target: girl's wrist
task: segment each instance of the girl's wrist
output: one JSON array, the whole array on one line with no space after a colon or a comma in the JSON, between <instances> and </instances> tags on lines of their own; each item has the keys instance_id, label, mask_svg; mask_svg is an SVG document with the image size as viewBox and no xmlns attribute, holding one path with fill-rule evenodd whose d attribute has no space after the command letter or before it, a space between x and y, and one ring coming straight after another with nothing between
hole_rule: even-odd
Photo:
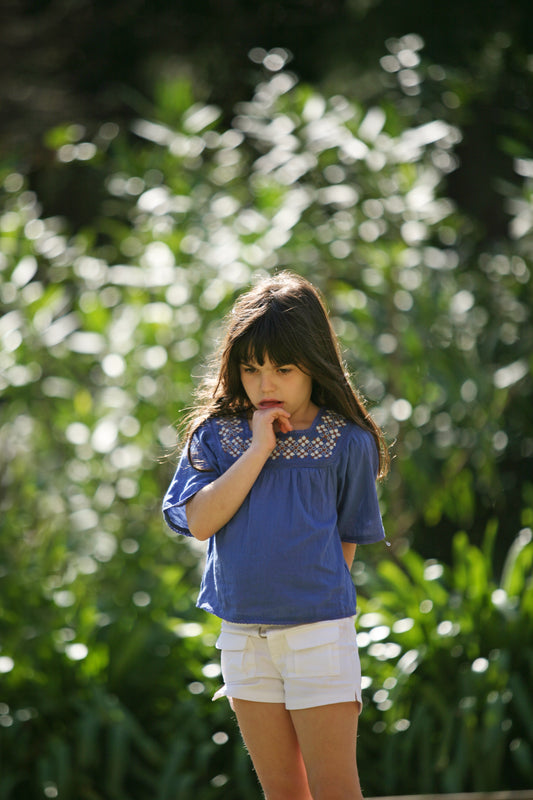
<instances>
[{"instance_id":1,"label":"girl's wrist","mask_svg":"<svg viewBox=\"0 0 533 800\"><path fill-rule=\"evenodd\" d=\"M275 442L273 447L270 447L267 443L256 441L252 437L252 441L246 453L248 453L252 456L256 456L263 459L263 461L266 461L275 448Z\"/></svg>"}]
</instances>

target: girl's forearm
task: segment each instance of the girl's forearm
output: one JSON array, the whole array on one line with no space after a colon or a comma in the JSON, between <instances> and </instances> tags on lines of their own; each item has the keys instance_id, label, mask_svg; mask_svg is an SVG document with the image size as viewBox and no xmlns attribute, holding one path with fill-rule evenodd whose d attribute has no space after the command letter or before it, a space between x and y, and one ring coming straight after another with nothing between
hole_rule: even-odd
<instances>
[{"instance_id":1,"label":"girl's forearm","mask_svg":"<svg viewBox=\"0 0 533 800\"><path fill-rule=\"evenodd\" d=\"M200 540L207 540L225 525L231 519L241 506L251 489L269 456L270 452L260 448L252 446L224 473L214 481L204 487L186 503L186 511L189 529L193 536Z\"/></svg>"}]
</instances>

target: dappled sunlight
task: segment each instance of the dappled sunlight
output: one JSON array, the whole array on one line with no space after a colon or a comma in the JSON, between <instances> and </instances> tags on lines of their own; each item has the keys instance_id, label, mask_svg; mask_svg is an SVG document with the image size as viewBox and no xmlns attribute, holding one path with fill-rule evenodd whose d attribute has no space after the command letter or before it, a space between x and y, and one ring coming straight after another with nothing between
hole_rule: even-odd
<instances>
[{"instance_id":1,"label":"dappled sunlight","mask_svg":"<svg viewBox=\"0 0 533 800\"><path fill-rule=\"evenodd\" d=\"M292 268L322 288L347 366L392 446L393 470L379 491L392 555L374 551L355 562L352 575L360 596L358 628L366 706L362 721L396 770L398 791L408 786L419 752L439 738L446 705L448 732L433 752L434 763L463 765L454 744L475 732L480 742L477 754L489 751L495 730L503 743L494 762L522 769L531 748L518 711L524 693L520 629L531 617L531 485L514 479L513 470L533 453L529 419L533 214L531 158L515 158L514 169L523 180L520 192L508 189L509 239L480 250L475 227L445 195L446 178L457 166L461 132L441 111L461 107L462 99L445 87L445 69L425 63L423 39L413 34L387 41L379 79L389 94L366 103L299 83L288 50L253 48L249 57L262 73L254 92L230 117L170 82L166 97L181 96L170 114L153 104L126 130L109 121L90 135L81 125L58 126L45 138L57 169L102 169L102 201L93 226L72 231L66 219L45 216L26 176L9 164L0 173L0 353L2 510L6 551L0 572L14 606L5 609L7 633L0 643L0 672L16 698L8 703L0 696L0 725L15 737L50 723L26 687L47 685L76 715L75 758L88 769L101 741L126 741L115 767L189 775L189 760L198 752L199 773L210 763L208 798L224 788L236 759L227 710L209 700L221 681L219 664L212 660L217 627L194 610L194 588L206 547L195 540L180 544L159 518L159 500L179 452L177 422L219 336L221 320L238 292L265 273ZM481 548L457 533L448 564L451 532L465 529L480 539L489 518L498 519L507 554L501 574L492 572L493 527ZM421 115L412 113L428 80L434 81L439 100ZM182 739L170 757L164 749L178 728ZM55 782L45 777L45 796L58 796ZM360 743L371 764L375 745ZM416 555L413 541L433 557ZM445 778L433 788L449 790Z\"/></svg>"}]
</instances>

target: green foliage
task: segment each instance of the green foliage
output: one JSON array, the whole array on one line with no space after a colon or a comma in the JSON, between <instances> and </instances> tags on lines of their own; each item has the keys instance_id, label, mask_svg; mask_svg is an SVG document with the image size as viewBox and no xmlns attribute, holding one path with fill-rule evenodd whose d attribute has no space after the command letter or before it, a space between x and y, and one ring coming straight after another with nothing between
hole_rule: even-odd
<instances>
[{"instance_id":1,"label":"green foliage","mask_svg":"<svg viewBox=\"0 0 533 800\"><path fill-rule=\"evenodd\" d=\"M0 162L0 296L4 313L0 321L0 510L2 606L0 612L0 800L59 796L68 799L210 798L221 794L228 779L235 795L253 798L258 791L226 705L209 700L219 679L213 650L217 626L194 609L201 554L193 543L179 542L164 529L158 507L173 468L177 418L218 335L220 320L237 293L260 273L289 266L323 287L350 368L396 447L393 474L381 493L387 528L395 546L393 560L368 553L374 569L355 573L368 599L362 601L364 669L372 684L372 701L362 718L361 770L368 792L520 787L531 781L527 683L532 653L525 647L531 619L531 547L522 534L495 583L491 539L481 549L456 536L453 569L425 561L408 544L437 559L458 526L480 545L488 519L499 517L500 554L520 529L533 525L533 487L519 464L533 452L530 409L532 201L528 162L520 160L524 195L512 198L512 240L494 252L477 252L471 226L441 193L461 132L438 118L416 123L390 103L366 108L341 95L324 96L281 70L259 84L251 101L238 107L231 128L221 122L217 108L198 102L184 82L161 84L152 113L124 133L108 122L89 141L75 124L55 128L45 142L56 150L55 175L99 175L103 189L97 220L74 231L62 217L45 217L25 175ZM499 741L490 768L478 774L476 764L494 741Z\"/></svg>"},{"instance_id":2,"label":"green foliage","mask_svg":"<svg viewBox=\"0 0 533 800\"><path fill-rule=\"evenodd\" d=\"M454 535L454 561L449 567L434 559L425 561L411 549L394 559L381 562L372 574L359 563L355 565L356 580L361 584L360 611L358 626L367 707L362 717L359 749L364 788L370 794L432 793L510 789L529 785L533 777L533 708L528 687L533 661L533 584L532 575L533 547L531 528L524 528L509 549L500 581L493 576L493 545L497 524L488 527L482 550L470 544L464 531ZM378 763L383 765L378 775L369 767Z\"/></svg>"}]
</instances>

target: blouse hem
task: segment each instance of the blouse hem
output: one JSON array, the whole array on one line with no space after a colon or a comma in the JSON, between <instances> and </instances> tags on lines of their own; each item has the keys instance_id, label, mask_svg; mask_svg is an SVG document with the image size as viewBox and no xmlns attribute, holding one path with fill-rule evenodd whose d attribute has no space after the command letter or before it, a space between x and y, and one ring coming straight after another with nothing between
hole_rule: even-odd
<instances>
[{"instance_id":1,"label":"blouse hem","mask_svg":"<svg viewBox=\"0 0 533 800\"><path fill-rule=\"evenodd\" d=\"M219 619L234 624L267 625L295 626L346 618L356 615L357 611L355 608L341 610L330 614L316 616L297 619L287 617L273 620L258 617L246 618L242 616L225 615L217 612L206 604L201 604L197 607L215 616Z\"/></svg>"}]
</instances>

